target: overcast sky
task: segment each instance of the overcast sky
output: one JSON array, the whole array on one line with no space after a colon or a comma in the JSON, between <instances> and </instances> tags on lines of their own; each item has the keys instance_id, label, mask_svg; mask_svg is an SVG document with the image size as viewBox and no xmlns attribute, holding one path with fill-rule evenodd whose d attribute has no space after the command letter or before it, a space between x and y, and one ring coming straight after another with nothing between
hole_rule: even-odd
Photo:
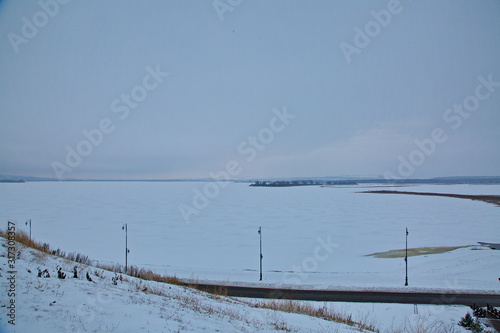
<instances>
[{"instance_id":1,"label":"overcast sky","mask_svg":"<svg viewBox=\"0 0 500 333\"><path fill-rule=\"evenodd\" d=\"M0 174L26 175L68 178L120 178L143 179L205 177L228 168L234 178L362 175L422 178L440 176L500 175L500 1L435 0L367 1L297 1L247 0L108 1L2 0L0 6Z\"/></svg>"}]
</instances>

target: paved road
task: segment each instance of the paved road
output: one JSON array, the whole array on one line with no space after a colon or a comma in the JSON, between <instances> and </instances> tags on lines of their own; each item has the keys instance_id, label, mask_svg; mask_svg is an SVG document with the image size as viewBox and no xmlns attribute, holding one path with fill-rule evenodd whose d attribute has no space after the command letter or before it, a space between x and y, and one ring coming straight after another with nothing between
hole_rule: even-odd
<instances>
[{"instance_id":1,"label":"paved road","mask_svg":"<svg viewBox=\"0 0 500 333\"><path fill-rule=\"evenodd\" d=\"M220 291L222 287L226 291L228 296L239 297L281 299L307 300L318 301L359 302L378 303L396 303L419 304L456 304L469 306L473 304L480 306L486 306L486 304L496 307L500 307L500 294L487 294L441 293L428 293L394 292L360 291L311 290L300 290L269 288L232 286L202 284L197 284L196 288L204 291L213 292Z\"/></svg>"}]
</instances>

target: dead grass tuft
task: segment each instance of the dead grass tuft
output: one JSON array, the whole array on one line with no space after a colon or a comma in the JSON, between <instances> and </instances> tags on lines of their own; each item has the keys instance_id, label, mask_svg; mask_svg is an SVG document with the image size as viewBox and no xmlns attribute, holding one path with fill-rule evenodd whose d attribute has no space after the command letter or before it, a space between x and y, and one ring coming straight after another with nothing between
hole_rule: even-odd
<instances>
[{"instance_id":1,"label":"dead grass tuft","mask_svg":"<svg viewBox=\"0 0 500 333\"><path fill-rule=\"evenodd\" d=\"M265 308L284 312L302 314L326 320L345 324L357 328L357 329L378 332L373 323L357 321L353 320L351 314L348 314L336 312L331 309L315 307L309 304L297 301L289 300L265 300L252 304L258 308Z\"/></svg>"},{"instance_id":2,"label":"dead grass tuft","mask_svg":"<svg viewBox=\"0 0 500 333\"><path fill-rule=\"evenodd\" d=\"M28 233L22 230L16 230L15 241L25 246L36 250L47 255L52 255L66 259L72 261L83 264L90 265L91 261L88 256L73 252L68 254L64 251L59 248L53 250L48 243L42 243L30 238ZM0 237L6 238L7 236L6 232L0 229ZM40 255L36 254L34 255L42 259L46 257L42 254Z\"/></svg>"},{"instance_id":3,"label":"dead grass tuft","mask_svg":"<svg viewBox=\"0 0 500 333\"><path fill-rule=\"evenodd\" d=\"M50 248L49 244L37 242L32 239L30 239L29 234L22 230L16 230L15 237L16 242L20 243L28 247L41 251L41 252L50 253ZM4 238L8 238L7 232L3 230L0 230L0 236Z\"/></svg>"},{"instance_id":4,"label":"dead grass tuft","mask_svg":"<svg viewBox=\"0 0 500 333\"><path fill-rule=\"evenodd\" d=\"M446 324L445 322L436 320L437 321L432 321L425 318L420 317L417 321L412 323L407 318L404 324L397 328L391 328L386 331L389 333L456 333L456 324L450 323Z\"/></svg>"},{"instance_id":5,"label":"dead grass tuft","mask_svg":"<svg viewBox=\"0 0 500 333\"><path fill-rule=\"evenodd\" d=\"M182 286L186 286L186 284L181 281L175 276L162 275L154 272L153 271L135 266L127 266L127 271L125 274L125 266L120 264L109 265L103 264L98 264L95 266L108 271L121 274L124 274L144 280L149 281L153 281L170 284Z\"/></svg>"},{"instance_id":6,"label":"dead grass tuft","mask_svg":"<svg viewBox=\"0 0 500 333\"><path fill-rule=\"evenodd\" d=\"M294 329L288 326L288 325L285 321L282 316L275 312L268 321L268 325L269 324L275 329L273 330L289 332L298 331Z\"/></svg>"},{"instance_id":7,"label":"dead grass tuft","mask_svg":"<svg viewBox=\"0 0 500 333\"><path fill-rule=\"evenodd\" d=\"M90 266L92 262L92 261L87 255L83 255L79 253L71 252L66 257L66 259L79 263Z\"/></svg>"}]
</instances>

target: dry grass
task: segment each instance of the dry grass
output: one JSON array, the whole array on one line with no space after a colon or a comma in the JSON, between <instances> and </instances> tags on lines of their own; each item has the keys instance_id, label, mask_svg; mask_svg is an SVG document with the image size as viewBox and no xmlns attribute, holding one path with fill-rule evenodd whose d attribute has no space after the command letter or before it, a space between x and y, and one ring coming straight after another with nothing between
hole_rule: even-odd
<instances>
[{"instance_id":1,"label":"dry grass","mask_svg":"<svg viewBox=\"0 0 500 333\"><path fill-rule=\"evenodd\" d=\"M254 307L270 309L284 312L302 314L326 320L345 324L361 330L366 330L375 332L379 332L372 323L356 321L352 319L352 314L339 313L327 308L318 308L306 303L289 300L267 300L265 301L260 301L252 304Z\"/></svg>"},{"instance_id":2,"label":"dry grass","mask_svg":"<svg viewBox=\"0 0 500 333\"><path fill-rule=\"evenodd\" d=\"M299 330L289 327L288 325L281 315L277 314L279 313L274 312L270 317L268 320L268 324L272 326L275 329L273 330L289 332L297 331Z\"/></svg>"},{"instance_id":3,"label":"dry grass","mask_svg":"<svg viewBox=\"0 0 500 333\"><path fill-rule=\"evenodd\" d=\"M41 262L45 262L45 261L49 254L44 252L38 251L32 251L32 254Z\"/></svg>"},{"instance_id":4,"label":"dry grass","mask_svg":"<svg viewBox=\"0 0 500 333\"><path fill-rule=\"evenodd\" d=\"M106 279L104 278L106 277L103 271L94 270L94 275L102 279Z\"/></svg>"},{"instance_id":5,"label":"dry grass","mask_svg":"<svg viewBox=\"0 0 500 333\"><path fill-rule=\"evenodd\" d=\"M146 269L135 266L128 266L125 274L125 266L120 264L110 265L102 264L98 264L95 266L108 271L110 271L115 273L124 274L144 280L149 281L153 281L171 284L183 286L187 285L174 276L162 275Z\"/></svg>"},{"instance_id":6,"label":"dry grass","mask_svg":"<svg viewBox=\"0 0 500 333\"><path fill-rule=\"evenodd\" d=\"M92 261L88 256L80 254L81 253L70 252L65 258L68 260L83 264L91 266Z\"/></svg>"},{"instance_id":7,"label":"dry grass","mask_svg":"<svg viewBox=\"0 0 500 333\"><path fill-rule=\"evenodd\" d=\"M222 320L233 321L238 321L245 322L256 327L260 326L259 323L254 320L247 318L246 314L243 314L233 307L231 306L223 307L223 303L219 303L217 307L212 303L206 301L206 299L194 294L178 294L176 295L170 297L172 297L180 302L182 308L190 309L196 312L218 317ZM227 301L231 301L228 298Z\"/></svg>"},{"instance_id":8,"label":"dry grass","mask_svg":"<svg viewBox=\"0 0 500 333\"><path fill-rule=\"evenodd\" d=\"M46 255L52 255L71 261L91 266L92 261L88 256L78 253L72 252L68 254L64 251L58 248L56 249L52 249L49 244L40 242L30 238L26 232L22 230L17 230L15 236L16 242L39 251L41 260ZM128 266L127 275L145 280L185 286L187 285L174 276L161 275L150 270L143 269L136 266ZM113 265L97 264L96 267L99 268L116 273L125 274L125 266L118 264ZM7 234L4 230L0 230L0 237L7 238ZM101 276L103 274L96 274L97 276Z\"/></svg>"},{"instance_id":9,"label":"dry grass","mask_svg":"<svg viewBox=\"0 0 500 333\"><path fill-rule=\"evenodd\" d=\"M442 321L432 321L421 317L415 322L411 322L407 319L401 327L397 328L391 328L387 330L387 333L454 333L461 330L458 329L458 325L451 323L446 324Z\"/></svg>"},{"instance_id":10,"label":"dry grass","mask_svg":"<svg viewBox=\"0 0 500 333\"><path fill-rule=\"evenodd\" d=\"M17 230L15 236L15 240L19 243L24 245L27 247L37 250L42 253L41 255L36 255L41 258L45 258L44 254L49 255L54 255L68 260L87 265L90 265L91 261L88 256L73 252L68 254L64 251L59 248L55 249L51 248L48 243L37 242L36 240L30 238L28 233L22 230ZM8 238L6 232L0 229L0 237Z\"/></svg>"},{"instance_id":11,"label":"dry grass","mask_svg":"<svg viewBox=\"0 0 500 333\"><path fill-rule=\"evenodd\" d=\"M50 244L37 242L31 239L30 240L29 234L22 230L16 230L15 237L16 242L20 243L26 246L37 250L46 253L50 254L52 250L51 250L49 245ZM4 238L8 238L7 232L3 230L0 230L0 236Z\"/></svg>"}]
</instances>

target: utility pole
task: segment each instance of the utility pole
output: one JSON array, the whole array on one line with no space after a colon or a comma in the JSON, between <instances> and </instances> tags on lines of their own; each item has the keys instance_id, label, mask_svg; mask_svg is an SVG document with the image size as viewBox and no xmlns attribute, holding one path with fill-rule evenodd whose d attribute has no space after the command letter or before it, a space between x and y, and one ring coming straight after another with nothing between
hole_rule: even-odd
<instances>
[{"instance_id":1,"label":"utility pole","mask_svg":"<svg viewBox=\"0 0 500 333\"><path fill-rule=\"evenodd\" d=\"M406 273L405 282L405 286L408 286L408 228L406 228L406 250L405 259Z\"/></svg>"},{"instance_id":2,"label":"utility pole","mask_svg":"<svg viewBox=\"0 0 500 333\"><path fill-rule=\"evenodd\" d=\"M262 235L261 228L260 226L258 232L260 239L260 281L262 281L262 261L263 257L262 252Z\"/></svg>"},{"instance_id":3,"label":"utility pole","mask_svg":"<svg viewBox=\"0 0 500 333\"><path fill-rule=\"evenodd\" d=\"M30 240L32 239L31 232L31 219L27 219L29 220L26 220L25 225L29 225L29 234Z\"/></svg>"},{"instance_id":4,"label":"utility pole","mask_svg":"<svg viewBox=\"0 0 500 333\"><path fill-rule=\"evenodd\" d=\"M126 222L122 227L122 230L125 230L126 237L125 238L125 273L127 273L128 267L128 254L130 251L128 248L128 226Z\"/></svg>"}]
</instances>

